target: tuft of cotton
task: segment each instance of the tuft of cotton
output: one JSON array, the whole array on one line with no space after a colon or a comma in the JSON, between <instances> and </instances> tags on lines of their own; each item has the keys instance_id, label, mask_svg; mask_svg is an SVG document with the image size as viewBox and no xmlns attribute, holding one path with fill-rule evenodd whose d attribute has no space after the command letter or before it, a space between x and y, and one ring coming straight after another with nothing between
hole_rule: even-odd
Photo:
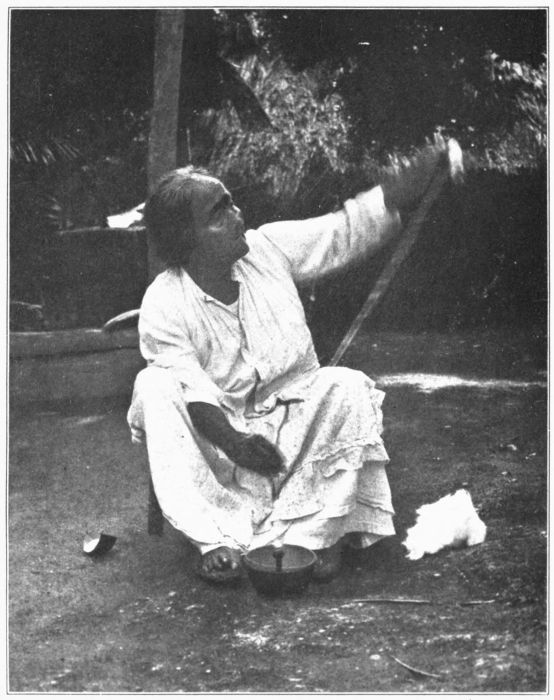
<instances>
[{"instance_id":1,"label":"tuft of cotton","mask_svg":"<svg viewBox=\"0 0 554 700\"><path fill-rule=\"evenodd\" d=\"M473 546L484 542L487 528L485 524L479 517L473 505L470 493L466 489L461 489L444 497L434 503L422 505L416 512L418 517L414 526L408 530L403 545L408 551L406 557L411 560L418 560L426 554L433 554L447 547Z\"/></svg>"},{"instance_id":2,"label":"tuft of cotton","mask_svg":"<svg viewBox=\"0 0 554 700\"><path fill-rule=\"evenodd\" d=\"M447 143L447 151L448 155L450 176L455 183L460 183L463 179L464 174L463 155L462 150L458 142L454 139L450 138Z\"/></svg>"}]
</instances>

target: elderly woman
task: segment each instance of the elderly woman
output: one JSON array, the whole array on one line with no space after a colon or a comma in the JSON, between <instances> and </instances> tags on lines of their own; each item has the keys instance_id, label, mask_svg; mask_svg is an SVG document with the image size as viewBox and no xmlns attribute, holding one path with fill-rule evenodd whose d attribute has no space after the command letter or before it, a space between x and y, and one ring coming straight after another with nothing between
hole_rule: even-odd
<instances>
[{"instance_id":1,"label":"elderly woman","mask_svg":"<svg viewBox=\"0 0 554 700\"><path fill-rule=\"evenodd\" d=\"M162 179L145 205L144 218L166 268L148 287L142 303L139 323L140 347L148 366L138 374L128 417L134 441L146 440L154 489L165 517L197 547L201 555L200 575L211 581L231 581L240 576L241 554L251 548L278 542L305 546L317 552L316 580L329 580L338 573L343 544L366 547L394 533L391 495L385 471L388 458L381 436L383 394L363 372L340 367L320 367L296 287L350 264L386 244L400 230L400 210L420 197L444 149L434 147L396 177L346 202L342 211L307 220L272 223L246 232L242 215L223 183L204 172L188 167L171 172Z\"/></svg>"}]
</instances>

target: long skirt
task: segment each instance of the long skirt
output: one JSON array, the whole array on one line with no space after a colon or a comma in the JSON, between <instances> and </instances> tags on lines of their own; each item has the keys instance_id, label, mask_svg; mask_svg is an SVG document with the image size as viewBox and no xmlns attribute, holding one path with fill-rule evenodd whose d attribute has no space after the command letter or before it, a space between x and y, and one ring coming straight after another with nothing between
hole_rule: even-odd
<instances>
[{"instance_id":1,"label":"long skirt","mask_svg":"<svg viewBox=\"0 0 554 700\"><path fill-rule=\"evenodd\" d=\"M384 395L364 373L346 368L320 368L307 378L306 399L277 403L271 412L256 415L227 413L228 420L239 431L262 435L275 445L283 457L287 471L275 478L259 475L236 465L223 452L198 433L190 419L182 387L170 370L150 366L137 375L128 421L135 442L146 441L153 484L163 514L174 527L181 531L204 553L222 545L243 551L270 543L295 544L314 549L329 547L345 535L353 532L358 546L368 546L385 536L394 534L391 494L385 470L388 457L382 441L382 403Z\"/></svg>"}]
</instances>

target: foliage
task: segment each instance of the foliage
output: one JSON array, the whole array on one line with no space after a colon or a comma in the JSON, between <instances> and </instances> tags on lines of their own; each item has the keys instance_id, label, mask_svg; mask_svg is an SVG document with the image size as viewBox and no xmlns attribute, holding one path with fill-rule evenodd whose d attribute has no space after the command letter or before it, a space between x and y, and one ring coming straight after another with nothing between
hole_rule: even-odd
<instances>
[{"instance_id":1,"label":"foliage","mask_svg":"<svg viewBox=\"0 0 554 700\"><path fill-rule=\"evenodd\" d=\"M49 305L49 290L56 286L60 261L57 251L56 236L63 230L104 225L107 214L135 205L144 194L146 179L146 136L147 114L136 114L130 110L124 110L117 116L88 114L86 130L81 122L71 130L72 140L44 135L34 140L12 137L10 216L10 291L12 299Z\"/></svg>"},{"instance_id":2,"label":"foliage","mask_svg":"<svg viewBox=\"0 0 554 700\"><path fill-rule=\"evenodd\" d=\"M437 130L459 139L466 154L466 162L478 169L510 173L544 166L546 147L546 36L544 11L417 10L192 10L188 11L182 92L180 161L206 165L228 183L252 227L271 219L309 216L338 207L343 199L375 181L378 169L393 154L406 154ZM11 130L10 279L12 298L36 304L54 284L60 259L56 235L62 229L104 225L105 216L135 206L145 195L148 122L152 85L154 11L144 10L16 10L11 12ZM486 289L486 274L476 285ZM263 114L269 115L273 128L268 128ZM502 229L502 212L495 212Z\"/></svg>"},{"instance_id":3,"label":"foliage","mask_svg":"<svg viewBox=\"0 0 554 700\"><path fill-rule=\"evenodd\" d=\"M155 12L151 11L40 11L14 10L11 14L11 128L10 283L12 299L52 306L51 295L59 296L55 288L58 242L56 237L62 230L104 226L107 215L133 206L144 198L146 187L146 152L152 80ZM243 121L249 125L261 119L257 101L220 54L243 58L255 45L245 13L198 11L189 13L184 58L197 68L192 72L199 77L192 93L183 86L183 101L191 105L211 107L239 95L235 105ZM186 109L182 109L182 129L189 126ZM212 101L201 101L211 92ZM223 80L225 90L217 90ZM211 86L205 83L211 74Z\"/></svg>"},{"instance_id":4,"label":"foliage","mask_svg":"<svg viewBox=\"0 0 554 700\"><path fill-rule=\"evenodd\" d=\"M356 168L364 151L369 169L393 152L405 152L438 129L457 137L479 167L516 168L535 164L545 152L545 11L363 10L194 10L187 13L182 94L182 161L208 162L237 181L261 191L289 206L291 193L311 162L344 173L348 157ZM106 215L134 205L144 194L146 145L152 79L154 11L14 10L11 14L11 70L12 153L17 160L54 162L60 146L81 151L76 177L97 203L93 223ZM238 90L237 76L266 104L281 133L251 133L260 127L249 91ZM227 162L241 146L252 152L245 159L251 183ZM60 224L81 225L84 217L60 216ZM12 170L14 181L29 179L27 171ZM59 209L80 210L79 203L69 207L62 201ZM344 146L346 134L351 143L350 156ZM262 162L268 156L271 162L267 173ZM57 173L50 170L48 180L56 181ZM262 49L264 60L251 58ZM207 154L216 136L212 158ZM257 153L261 162L251 162Z\"/></svg>"},{"instance_id":5,"label":"foliage","mask_svg":"<svg viewBox=\"0 0 554 700\"><path fill-rule=\"evenodd\" d=\"M101 223L107 209L125 206L127 196L136 197L137 184L143 191L146 150L147 112L153 57L153 13L121 11L87 12L71 10L13 10L10 15L10 61L11 65L10 104L11 182L16 198L21 191L27 204L32 198L31 184L37 197L29 209L36 214L33 226L49 230ZM14 227L21 236L29 228L18 226L16 221ZM46 212L40 204L46 201L51 203Z\"/></svg>"},{"instance_id":6,"label":"foliage","mask_svg":"<svg viewBox=\"0 0 554 700\"><path fill-rule=\"evenodd\" d=\"M544 164L546 140L546 63L544 55L544 13L422 12L364 12L311 11L270 11L249 13L257 40L265 42L270 60L255 58L243 63L240 71L258 97L275 125L275 132L254 134L242 131L237 120L228 112L211 112L203 121L212 123L213 151L204 162L231 185L255 224L264 217L309 216L334 205L351 188L376 181L379 166L387 163L392 155L407 154L435 131L457 137L465 150L467 166L515 173L522 167L536 167ZM508 61L487 47L491 46L528 60ZM279 50L287 58L273 58Z\"/></svg>"},{"instance_id":7,"label":"foliage","mask_svg":"<svg viewBox=\"0 0 554 700\"><path fill-rule=\"evenodd\" d=\"M490 89L474 96L474 102L478 100L483 122L489 127L482 126L481 149L477 156L478 165L486 169L498 169L505 172L513 172L522 167L535 167L544 163L546 155L546 130L547 126L546 93L547 84L546 59L535 69L527 64L504 60L492 52L487 52L483 60L485 74L489 76Z\"/></svg>"},{"instance_id":8,"label":"foliage","mask_svg":"<svg viewBox=\"0 0 554 700\"><path fill-rule=\"evenodd\" d=\"M386 159L388 152L408 150L438 129L457 138L465 150L472 150L479 166L492 167L498 161L502 169L519 167L524 156L526 165L537 165L537 157L544 153L546 14L544 10L475 10L357 10L349 11L277 10L261 11L256 14L258 24L265 35L272 51L280 50L295 69L302 70L323 60L344 69L336 88L343 98L353 125L352 138L357 150L366 149L379 160ZM513 152L515 159L513 166L508 159ZM537 153L536 145L540 142L542 150ZM499 158L493 159L497 147Z\"/></svg>"},{"instance_id":9,"label":"foliage","mask_svg":"<svg viewBox=\"0 0 554 700\"><path fill-rule=\"evenodd\" d=\"M213 146L207 160L207 166L244 199L249 193L250 213L256 220L260 214L267 216L267 202L275 203L273 214L278 217L289 216L297 207L297 198L303 182L317 171L311 190L321 190L321 177L344 173L351 163L352 156L349 139L349 125L342 98L335 92L330 92L328 88L337 82L337 73L323 64L301 73L293 73L280 57L266 60L253 57L243 62L240 68L241 75L251 86L271 120L273 128L253 133L244 131L235 115L230 111L208 114L206 120L211 120L214 137ZM261 195L266 210L257 212L254 205Z\"/></svg>"},{"instance_id":10,"label":"foliage","mask_svg":"<svg viewBox=\"0 0 554 700\"><path fill-rule=\"evenodd\" d=\"M19 139L15 136L10 143L10 161L22 164L45 165L44 166L55 164L61 160L71 160L77 158L79 154L78 150L68 141L62 138L46 134L36 141L31 137Z\"/></svg>"},{"instance_id":11,"label":"foliage","mask_svg":"<svg viewBox=\"0 0 554 700\"><path fill-rule=\"evenodd\" d=\"M232 105L243 129L251 131L270 127L268 118L256 97L237 69L236 64L257 53L259 49L247 12L216 10L199 10L187 13L184 31L181 70L182 77L180 89L179 126L182 145L188 148L187 131L195 128L195 123L206 111L224 109ZM180 148L184 158L190 160L191 155L186 148Z\"/></svg>"}]
</instances>

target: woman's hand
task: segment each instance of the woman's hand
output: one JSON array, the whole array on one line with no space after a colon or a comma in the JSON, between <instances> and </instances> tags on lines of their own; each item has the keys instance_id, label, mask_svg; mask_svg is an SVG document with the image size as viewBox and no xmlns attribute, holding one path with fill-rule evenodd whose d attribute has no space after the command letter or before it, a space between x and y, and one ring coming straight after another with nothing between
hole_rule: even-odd
<instances>
[{"instance_id":1,"label":"woman's hand","mask_svg":"<svg viewBox=\"0 0 554 700\"><path fill-rule=\"evenodd\" d=\"M262 436L257 434L250 435L241 433L237 433L236 437L229 446L226 451L229 457L238 465L244 468L269 477L278 475L285 468L280 454L275 446Z\"/></svg>"},{"instance_id":2,"label":"woman's hand","mask_svg":"<svg viewBox=\"0 0 554 700\"><path fill-rule=\"evenodd\" d=\"M233 428L220 408L213 405L201 402L193 402L187 405L193 426L207 439L222 450L234 462L240 466L265 476L275 476L285 469L282 458L277 448L261 435L242 433Z\"/></svg>"},{"instance_id":3,"label":"woman's hand","mask_svg":"<svg viewBox=\"0 0 554 700\"><path fill-rule=\"evenodd\" d=\"M437 171L441 168L449 171L450 176L454 182L458 182L462 179L463 171L462 152L457 142L453 139L446 141L442 136L437 135L433 144L429 144L417 152L412 158L395 160L389 167L383 169L380 179L380 183L383 190L386 207L391 210L408 210L417 205L425 193Z\"/></svg>"}]
</instances>

